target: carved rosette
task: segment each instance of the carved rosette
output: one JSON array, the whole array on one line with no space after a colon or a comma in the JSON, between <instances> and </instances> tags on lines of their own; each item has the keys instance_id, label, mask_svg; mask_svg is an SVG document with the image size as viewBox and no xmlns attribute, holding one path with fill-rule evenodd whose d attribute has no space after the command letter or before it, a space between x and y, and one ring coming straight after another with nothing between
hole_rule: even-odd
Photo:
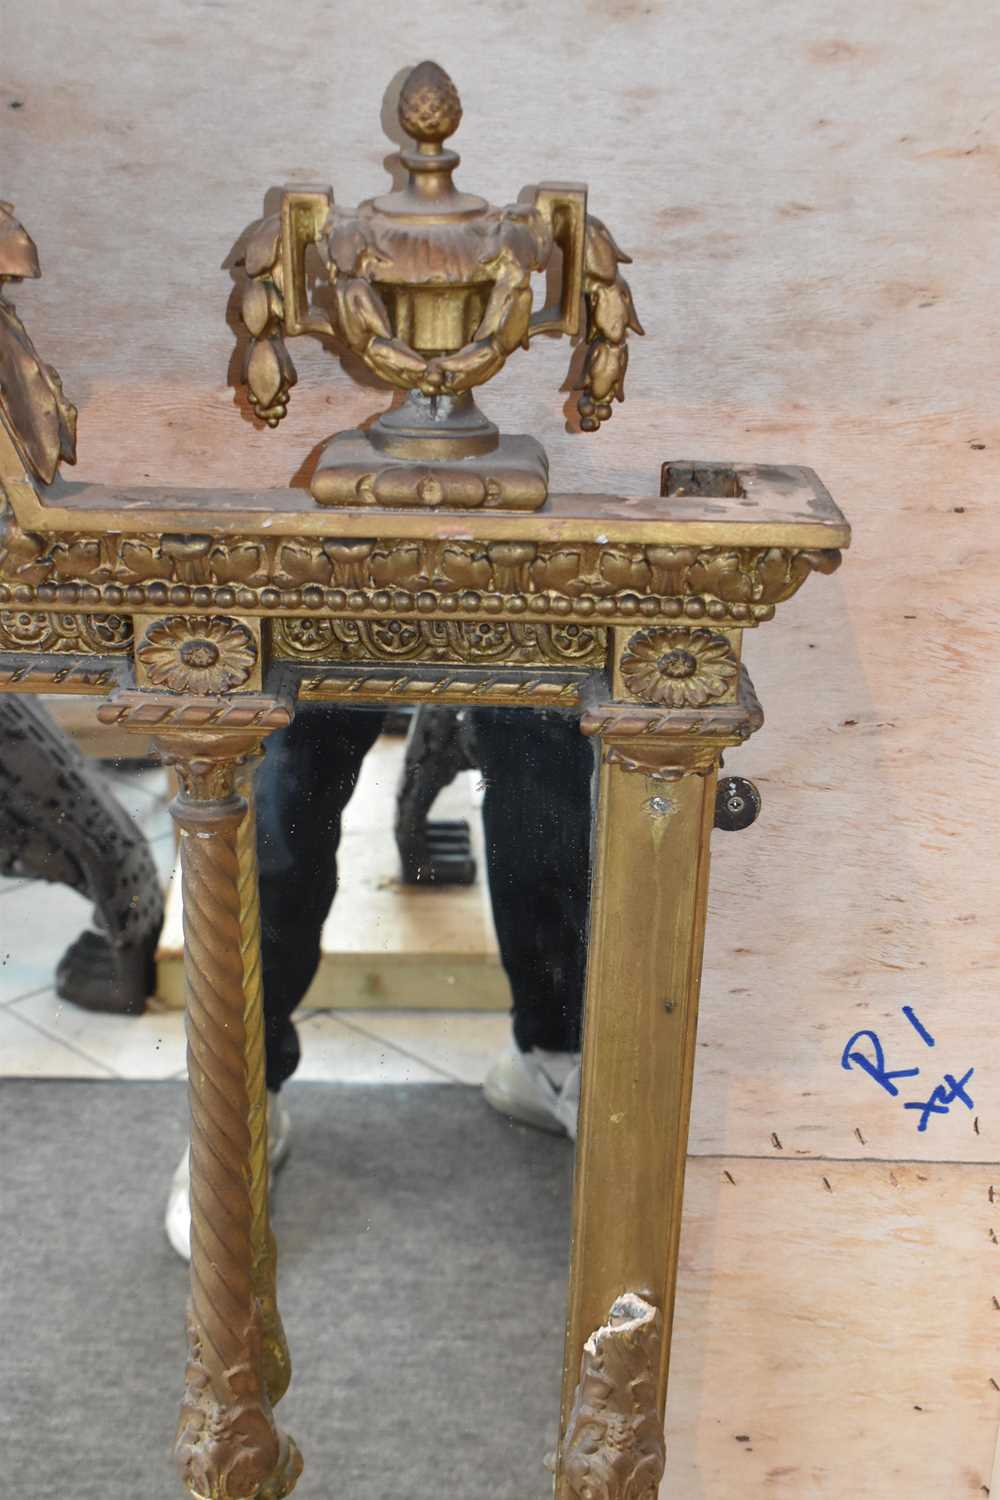
<instances>
[{"instance_id":1,"label":"carved rosette","mask_svg":"<svg viewBox=\"0 0 1000 1500\"><path fill-rule=\"evenodd\" d=\"M739 664L729 640L707 629L667 628L640 631L630 637L620 663L621 676L627 690L641 701L671 708L699 708L732 694L738 678Z\"/></svg>"},{"instance_id":2,"label":"carved rosette","mask_svg":"<svg viewBox=\"0 0 1000 1500\"><path fill-rule=\"evenodd\" d=\"M199 620L181 616L170 616L149 626L136 650L136 657L143 666L149 683L175 692L204 695L219 694L239 688L249 680L257 659L257 649L252 635L245 625L231 618L221 617Z\"/></svg>"},{"instance_id":3,"label":"carved rosette","mask_svg":"<svg viewBox=\"0 0 1000 1500\"><path fill-rule=\"evenodd\" d=\"M655 1500L666 1463L662 1418L658 1406L658 1375L663 1324L658 1309L634 1293L624 1293L612 1306L608 1322L588 1338L582 1354L580 1379L563 1442L562 1471L574 1495L581 1500Z\"/></svg>"}]
</instances>

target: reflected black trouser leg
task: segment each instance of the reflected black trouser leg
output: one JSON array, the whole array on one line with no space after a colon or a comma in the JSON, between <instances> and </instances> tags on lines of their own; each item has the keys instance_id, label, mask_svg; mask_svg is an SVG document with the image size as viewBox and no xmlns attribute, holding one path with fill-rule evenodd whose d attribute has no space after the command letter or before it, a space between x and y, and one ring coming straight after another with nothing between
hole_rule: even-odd
<instances>
[{"instance_id":1,"label":"reflected black trouser leg","mask_svg":"<svg viewBox=\"0 0 1000 1500\"><path fill-rule=\"evenodd\" d=\"M300 1056L299 1042L290 1017L309 987L319 965L322 928L337 889L337 856L343 810L353 793L364 756L380 734L383 711L311 703L299 707L289 727L269 736L256 782L261 908L261 937L268 1089L277 1089L293 1073Z\"/></svg>"},{"instance_id":2,"label":"reflected black trouser leg","mask_svg":"<svg viewBox=\"0 0 1000 1500\"><path fill-rule=\"evenodd\" d=\"M583 1003L590 874L590 850L595 759L592 744L580 731L578 718L554 712L523 709L480 709L470 711L485 784L483 814L492 907L501 955L512 988L514 1037L520 1049L579 1050Z\"/></svg>"}]
</instances>

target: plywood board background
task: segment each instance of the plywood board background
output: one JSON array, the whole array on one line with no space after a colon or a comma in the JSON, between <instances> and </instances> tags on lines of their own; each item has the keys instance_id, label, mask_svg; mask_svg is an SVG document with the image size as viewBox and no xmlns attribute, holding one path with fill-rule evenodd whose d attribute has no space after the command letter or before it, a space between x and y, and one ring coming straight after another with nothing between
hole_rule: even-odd
<instances>
[{"instance_id":1,"label":"plywood board background","mask_svg":"<svg viewBox=\"0 0 1000 1500\"><path fill-rule=\"evenodd\" d=\"M227 382L234 341L226 319L232 246L273 185L330 179L343 202L381 189L391 143L378 124L384 88L406 66L430 54L450 69L464 95L461 183L503 202L540 175L589 179L593 205L636 258L631 277L647 336L634 350L628 402L596 439L565 431L565 349L550 343L512 361L484 403L511 430L531 430L547 443L555 486L649 492L664 457L811 463L854 522L855 546L838 576L816 580L746 647L769 723L729 766L760 781L765 814L747 834L717 837L692 1138L692 1169L666 1492L675 1500L727 1495L930 1497L987 1493L998 1420L996 1217L986 1189L998 1153L997 900L997 553L1000 139L997 3L850 0L672 6L664 0L551 0L547 6L424 5L213 0L38 0L9 8L0 73L2 188L40 243L46 280L18 291L18 305L81 410L80 474L106 481L285 484L329 433L373 414L385 399L303 340L291 415L277 433L253 430ZM894 1067L921 1065L920 1085L975 1067L971 1097L918 1133L915 1115L839 1058L860 1027L878 1030ZM938 1039L932 1054L900 1013L907 1004Z\"/></svg>"}]
</instances>

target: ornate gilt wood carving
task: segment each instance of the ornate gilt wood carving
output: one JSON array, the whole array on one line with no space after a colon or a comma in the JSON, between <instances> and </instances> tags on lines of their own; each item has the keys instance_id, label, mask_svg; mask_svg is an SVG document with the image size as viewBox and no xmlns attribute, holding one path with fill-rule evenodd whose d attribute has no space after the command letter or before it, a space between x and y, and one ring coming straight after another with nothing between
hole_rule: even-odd
<instances>
[{"instance_id":1,"label":"ornate gilt wood carving","mask_svg":"<svg viewBox=\"0 0 1000 1500\"><path fill-rule=\"evenodd\" d=\"M599 627L454 621L416 621L400 618L376 622L295 618L275 620L272 630L273 656L293 661L366 662L489 665L499 663L521 666L542 665L603 668L607 654L607 632Z\"/></svg>"},{"instance_id":2,"label":"ornate gilt wood carving","mask_svg":"<svg viewBox=\"0 0 1000 1500\"><path fill-rule=\"evenodd\" d=\"M248 683L258 658L257 645L250 630L241 622L223 615L201 620L175 614L147 625L135 653L149 684L177 692L195 695L220 694L240 688Z\"/></svg>"},{"instance_id":3,"label":"ornate gilt wood carving","mask_svg":"<svg viewBox=\"0 0 1000 1500\"><path fill-rule=\"evenodd\" d=\"M533 437L504 435L479 411L471 392L497 374L511 355L538 333L578 334L584 309L586 350L577 400L581 430L595 432L624 398L629 332L643 333L620 265L629 262L601 221L587 213L587 189L579 184L547 183L524 191L517 203L500 209L456 188L452 178L461 158L443 144L460 124L462 110L454 83L435 63L424 62L409 75L399 98L398 123L417 144L399 155L409 177L405 187L350 209L334 203L332 190L287 188L279 212L254 225L246 246L242 318L251 337L244 370L250 400L258 416L271 427L284 417L296 376L284 339L301 333L326 334L363 361L375 377L408 394L402 407L382 413L370 430L339 433L326 445L310 485L321 505L537 509L547 496L548 463L540 444ZM533 311L532 277L559 264L562 282L559 305ZM326 294L310 301L305 257L308 249L318 258Z\"/></svg>"},{"instance_id":4,"label":"ornate gilt wood carving","mask_svg":"<svg viewBox=\"0 0 1000 1500\"><path fill-rule=\"evenodd\" d=\"M564 676L538 675L513 668L506 671L487 671L480 674L443 669L408 675L395 675L386 671L340 672L328 670L302 676L298 695L303 702L312 700L404 703L437 702L454 705L487 703L494 706L573 709L581 702L582 680Z\"/></svg>"},{"instance_id":5,"label":"ornate gilt wood carving","mask_svg":"<svg viewBox=\"0 0 1000 1500\"><path fill-rule=\"evenodd\" d=\"M729 696L737 683L739 663L729 641L707 629L690 630L674 627L640 631L630 637L620 660L620 671L625 687L640 700L673 708L701 707Z\"/></svg>"},{"instance_id":6,"label":"ornate gilt wood carving","mask_svg":"<svg viewBox=\"0 0 1000 1500\"><path fill-rule=\"evenodd\" d=\"M302 259L307 245L326 249L336 331L385 378L412 391L404 408L377 423L393 506L377 505L376 481L335 512L355 458L330 443L308 491L207 491L65 483L39 494L71 451L75 415L9 305L0 297L0 690L100 692L99 720L151 733L179 773L192 1114L192 1286L190 1359L176 1455L194 1500L281 1500L302 1464L272 1414L289 1376L267 1219L252 820L236 779L266 733L290 723L295 698L576 708L601 757L564 1412L556 1500L653 1500L663 1469L662 1420L668 1366L659 1311L672 1307L716 773L722 752L755 731L763 717L740 659L741 630L761 624L815 572L834 572L850 530L817 477L805 468L667 462L660 495L544 495L545 457L531 438L500 439L469 396L532 331L576 332L587 317L581 426L598 427L622 392L628 327L638 331L613 239L587 212L584 189L548 184L516 210L488 210L454 191L445 139L458 121L449 81L437 69L412 86L403 109L418 148L403 155L412 180L404 192L343 215L324 193L293 190L247 251L245 321L254 341L247 373L259 416L279 420L293 379L281 336L314 330ZM30 242L5 206L0 212L0 282L38 270ZM559 246L564 280L559 303L532 316L523 274ZM466 482L481 457L488 480L501 458L513 477L501 494ZM491 259L468 262L465 211L488 232ZM411 200L423 191L436 205L419 236ZM423 451L439 427L450 457ZM466 259L449 270L448 238ZM615 1297L608 1323L590 1333Z\"/></svg>"},{"instance_id":7,"label":"ornate gilt wood carving","mask_svg":"<svg viewBox=\"0 0 1000 1500\"><path fill-rule=\"evenodd\" d=\"M277 1500L292 1489L302 1466L296 1447L274 1424L268 1375L280 1395L283 1377L276 1325L260 1256L265 1254L266 1185L247 1168L262 1149L249 1089L258 1087L253 1060L258 1039L246 1029L258 1025L259 991L248 994L247 976L255 986L253 957L245 945L248 902L240 877L239 828L248 821L249 806L236 789L241 766L257 751L257 734L209 731L198 736L163 734L155 740L162 758L177 770L182 791L170 809L181 831L191 1123L191 1291L187 1377L176 1442L176 1461L184 1484L197 1500L258 1500L263 1492Z\"/></svg>"},{"instance_id":8,"label":"ornate gilt wood carving","mask_svg":"<svg viewBox=\"0 0 1000 1500\"><path fill-rule=\"evenodd\" d=\"M657 1391L662 1322L658 1309L634 1293L624 1293L612 1306L607 1323L593 1333L584 1346L576 1397L564 1439L562 1469L570 1489L581 1500L656 1500L666 1463L662 1419L658 1410Z\"/></svg>"},{"instance_id":9,"label":"ornate gilt wood carving","mask_svg":"<svg viewBox=\"0 0 1000 1500\"><path fill-rule=\"evenodd\" d=\"M116 671L95 666L92 659L67 658L54 660L48 656L5 654L0 665L0 691L84 694L105 694L114 688L119 679Z\"/></svg>"},{"instance_id":10,"label":"ornate gilt wood carving","mask_svg":"<svg viewBox=\"0 0 1000 1500\"><path fill-rule=\"evenodd\" d=\"M145 730L243 730L264 733L286 726L291 720L291 708L288 703L271 696L250 694L235 695L231 698L182 696L173 694L120 689L97 708L98 722Z\"/></svg>"},{"instance_id":11,"label":"ornate gilt wood carving","mask_svg":"<svg viewBox=\"0 0 1000 1500\"><path fill-rule=\"evenodd\" d=\"M731 704L665 709L622 702L597 702L593 688L586 693L580 728L584 734L599 737L606 760L627 770L641 773L656 781L676 781L687 775L703 775L715 769L724 748L742 743L763 724L763 713L746 668L739 665L737 699Z\"/></svg>"},{"instance_id":12,"label":"ornate gilt wood carving","mask_svg":"<svg viewBox=\"0 0 1000 1500\"><path fill-rule=\"evenodd\" d=\"M133 647L133 624L129 614L98 615L18 609L0 609L0 651L107 656L130 654Z\"/></svg>"},{"instance_id":13,"label":"ornate gilt wood carving","mask_svg":"<svg viewBox=\"0 0 1000 1500\"><path fill-rule=\"evenodd\" d=\"M43 483L52 482L61 461L75 463L76 408L65 398L57 371L42 361L5 291L8 282L41 276L36 246L13 212L12 204L0 201L0 420L24 465Z\"/></svg>"},{"instance_id":14,"label":"ornate gilt wood carving","mask_svg":"<svg viewBox=\"0 0 1000 1500\"><path fill-rule=\"evenodd\" d=\"M269 1178L267 1093L256 822L254 814L253 777L258 757L251 757L244 763L237 787L247 807L238 827L236 844L239 881L238 889L244 982L244 1036L250 1146L250 1171L252 1279L260 1310L263 1378L269 1402L274 1407L286 1392L292 1375L289 1349L277 1302L276 1270L277 1252L269 1214Z\"/></svg>"},{"instance_id":15,"label":"ornate gilt wood carving","mask_svg":"<svg viewBox=\"0 0 1000 1500\"><path fill-rule=\"evenodd\" d=\"M771 618L776 604L792 596L813 570L830 574L841 562L840 550L781 546L724 548L659 545L561 544L422 540L382 542L242 537L123 535L48 537L20 530L9 511L0 521L0 604L117 610L218 609L270 614L331 613L343 617L404 613L565 619L699 621L751 625Z\"/></svg>"}]
</instances>

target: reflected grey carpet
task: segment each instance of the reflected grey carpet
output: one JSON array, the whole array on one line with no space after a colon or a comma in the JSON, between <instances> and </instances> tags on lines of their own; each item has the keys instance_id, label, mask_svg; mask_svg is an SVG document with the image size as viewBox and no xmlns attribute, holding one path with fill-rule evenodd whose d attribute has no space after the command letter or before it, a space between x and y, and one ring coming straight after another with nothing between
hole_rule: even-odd
<instances>
[{"instance_id":1,"label":"reflected grey carpet","mask_svg":"<svg viewBox=\"0 0 1000 1500\"><path fill-rule=\"evenodd\" d=\"M552 1492L542 1461L555 1439L568 1238L571 1144L500 1120L475 1090L454 1086L359 1086L292 1083L286 1092L294 1127L292 1154L276 1185L275 1219L280 1241L279 1292L296 1375L279 1412L303 1451L307 1468L296 1493L309 1500L540 1500ZM174 1500L182 1493L170 1455L183 1366L183 1312L188 1274L166 1245L161 1226L165 1191L184 1142L185 1099L178 1084L6 1081L0 1085L3 1162L0 1179L0 1443L8 1485L20 1500Z\"/></svg>"}]
</instances>

